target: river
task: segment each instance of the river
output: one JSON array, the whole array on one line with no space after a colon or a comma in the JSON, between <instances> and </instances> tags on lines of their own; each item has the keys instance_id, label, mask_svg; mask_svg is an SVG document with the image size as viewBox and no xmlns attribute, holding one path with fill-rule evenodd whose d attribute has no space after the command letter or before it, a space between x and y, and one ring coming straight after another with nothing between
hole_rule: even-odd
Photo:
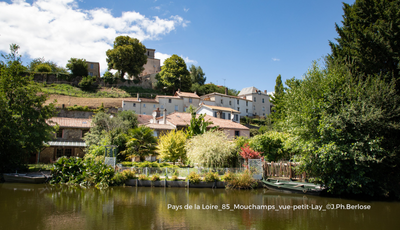
<instances>
[{"instance_id":1,"label":"river","mask_svg":"<svg viewBox=\"0 0 400 230\"><path fill-rule=\"evenodd\" d=\"M336 229L360 229L365 230L400 229L400 202L362 201L282 193L263 189L239 191L220 189L149 188L141 187L112 187L102 190L91 188L61 186L2 183L0 187L0 229L49 229L53 230L64 229L78 230L83 229L228 229Z\"/></svg>"}]
</instances>

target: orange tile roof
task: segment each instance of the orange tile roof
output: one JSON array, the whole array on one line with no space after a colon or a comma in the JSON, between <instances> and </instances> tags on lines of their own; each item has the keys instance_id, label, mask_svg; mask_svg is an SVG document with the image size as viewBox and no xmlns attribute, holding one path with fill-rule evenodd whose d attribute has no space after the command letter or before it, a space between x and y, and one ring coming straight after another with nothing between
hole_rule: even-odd
<instances>
[{"instance_id":1,"label":"orange tile roof","mask_svg":"<svg viewBox=\"0 0 400 230\"><path fill-rule=\"evenodd\" d=\"M175 126L168 124L164 124L152 123L148 123L150 124L146 124L146 126L152 129L159 130L172 130L176 128Z\"/></svg>"},{"instance_id":2,"label":"orange tile roof","mask_svg":"<svg viewBox=\"0 0 400 230\"><path fill-rule=\"evenodd\" d=\"M196 98L200 98L196 93L184 92L178 92L178 91L174 94L180 97L185 97Z\"/></svg>"},{"instance_id":3,"label":"orange tile roof","mask_svg":"<svg viewBox=\"0 0 400 230\"><path fill-rule=\"evenodd\" d=\"M149 123L152 118L153 118L152 115L148 115L138 114L140 115L136 115L138 116L138 120L139 124L145 124Z\"/></svg>"},{"instance_id":4,"label":"orange tile roof","mask_svg":"<svg viewBox=\"0 0 400 230\"><path fill-rule=\"evenodd\" d=\"M61 127L81 128L89 128L93 126L91 124L92 120L92 119L73 118L59 117L52 117L46 121L49 125L54 126L57 124Z\"/></svg>"},{"instance_id":5,"label":"orange tile roof","mask_svg":"<svg viewBox=\"0 0 400 230\"><path fill-rule=\"evenodd\" d=\"M209 127L213 127L218 126L222 129L237 129L248 130L249 128L233 121L224 119L217 118L207 115L205 117L205 121L210 121L214 123L208 126ZM191 113L175 112L174 113L167 115L166 120L176 126L186 126L190 124L191 117ZM158 120L162 120L162 117L158 118L156 119Z\"/></svg>"},{"instance_id":6,"label":"orange tile roof","mask_svg":"<svg viewBox=\"0 0 400 230\"><path fill-rule=\"evenodd\" d=\"M238 111L228 107L214 106L204 104L201 106L207 107L214 110L227 111L235 113L241 113Z\"/></svg>"}]
</instances>

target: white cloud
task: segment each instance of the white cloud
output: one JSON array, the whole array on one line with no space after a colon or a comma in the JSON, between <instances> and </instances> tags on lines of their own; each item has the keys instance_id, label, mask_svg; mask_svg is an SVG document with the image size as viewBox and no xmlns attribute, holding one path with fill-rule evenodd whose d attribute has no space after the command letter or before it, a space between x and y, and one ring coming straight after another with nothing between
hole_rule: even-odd
<instances>
[{"instance_id":1,"label":"white cloud","mask_svg":"<svg viewBox=\"0 0 400 230\"><path fill-rule=\"evenodd\" d=\"M276 58L272 58L273 61L280 61L280 59Z\"/></svg>"},{"instance_id":2,"label":"white cloud","mask_svg":"<svg viewBox=\"0 0 400 230\"><path fill-rule=\"evenodd\" d=\"M11 3L0 2L0 51L9 53L9 45L13 43L17 44L21 47L20 52L23 56L32 58L43 57L47 60L55 61L59 66L65 66L67 62L71 57L80 58L84 58L89 61L100 62L101 71L104 72L107 68L105 51L112 48L113 40L120 35L127 35L138 39L142 42L146 40L156 40L174 30L179 26L186 27L189 22L177 15L166 19L162 19L158 17L148 18L138 12L132 11L122 12L121 17L114 17L108 9L102 8L98 8L87 10L79 8L77 0L39 0L35 1L31 4L21 0L16 0Z\"/></svg>"},{"instance_id":3,"label":"white cloud","mask_svg":"<svg viewBox=\"0 0 400 230\"><path fill-rule=\"evenodd\" d=\"M155 53L155 58L160 60L161 65L163 65L163 64L165 60L166 59L172 56L173 55L167 54L165 54L158 52ZM188 57L184 57L181 55L180 57L184 60L188 67L189 63L192 64L197 64L197 61L189 59Z\"/></svg>"},{"instance_id":4,"label":"white cloud","mask_svg":"<svg viewBox=\"0 0 400 230\"><path fill-rule=\"evenodd\" d=\"M184 7L183 11L184 10L186 12L190 11L189 10L189 8Z\"/></svg>"}]
</instances>

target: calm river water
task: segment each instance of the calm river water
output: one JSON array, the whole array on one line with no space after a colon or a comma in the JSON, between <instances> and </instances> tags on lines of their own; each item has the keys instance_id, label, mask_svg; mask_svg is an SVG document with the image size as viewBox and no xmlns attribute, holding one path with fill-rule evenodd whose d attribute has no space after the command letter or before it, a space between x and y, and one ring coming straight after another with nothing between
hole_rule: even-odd
<instances>
[{"instance_id":1,"label":"calm river water","mask_svg":"<svg viewBox=\"0 0 400 230\"><path fill-rule=\"evenodd\" d=\"M281 193L260 189L248 191L217 190L207 189L115 187L102 190L92 188L86 189L61 186L18 184L2 183L0 187L0 229L48 229L52 230L65 229L116 229L120 230L127 229L275 229L360 229L365 230L400 229L400 202L371 202Z\"/></svg>"}]
</instances>

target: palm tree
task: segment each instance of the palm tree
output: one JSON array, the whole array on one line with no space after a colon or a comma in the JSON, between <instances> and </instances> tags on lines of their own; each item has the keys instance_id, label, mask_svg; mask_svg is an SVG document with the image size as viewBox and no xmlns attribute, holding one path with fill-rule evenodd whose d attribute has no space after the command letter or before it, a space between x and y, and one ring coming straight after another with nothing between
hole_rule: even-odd
<instances>
[{"instance_id":1,"label":"palm tree","mask_svg":"<svg viewBox=\"0 0 400 230\"><path fill-rule=\"evenodd\" d=\"M153 130L148 127L144 126L140 126L134 129L130 129L128 132L128 140L126 144L126 150L122 152L124 154L128 156L128 158L132 158L138 156L139 156L141 161L143 161L145 156L154 155L157 153L155 152L157 143L157 138L153 136Z\"/></svg>"}]
</instances>

